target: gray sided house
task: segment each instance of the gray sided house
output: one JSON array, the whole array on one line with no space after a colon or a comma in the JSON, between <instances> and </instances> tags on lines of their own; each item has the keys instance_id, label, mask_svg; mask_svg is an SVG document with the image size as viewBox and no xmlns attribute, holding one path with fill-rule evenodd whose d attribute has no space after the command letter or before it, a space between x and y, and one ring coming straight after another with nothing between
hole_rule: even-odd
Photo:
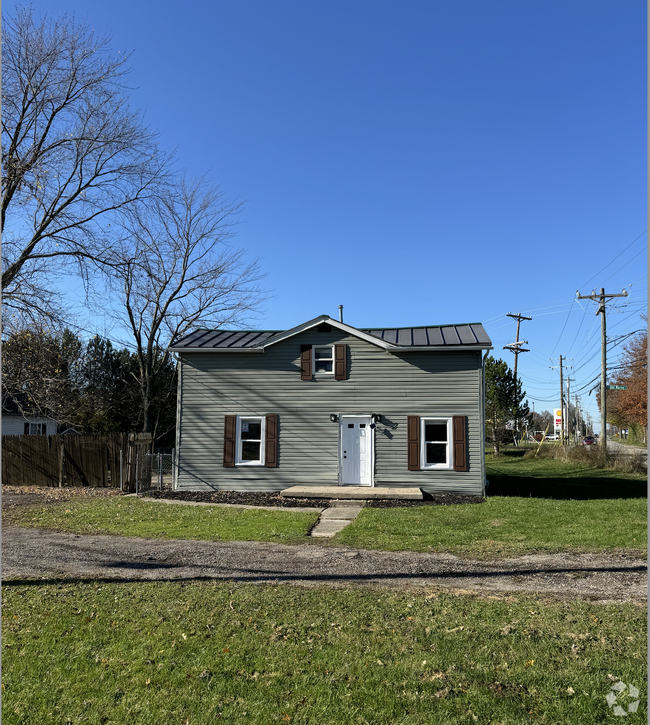
<instances>
[{"instance_id":1,"label":"gray sided house","mask_svg":"<svg viewBox=\"0 0 650 725\"><path fill-rule=\"evenodd\" d=\"M175 488L181 490L279 491L294 485L325 486L354 485L420 488L428 493L485 494L483 359L492 345L481 323L413 328L360 330L324 315L286 331L246 331L198 330L170 345L179 360Z\"/></svg>"}]
</instances>

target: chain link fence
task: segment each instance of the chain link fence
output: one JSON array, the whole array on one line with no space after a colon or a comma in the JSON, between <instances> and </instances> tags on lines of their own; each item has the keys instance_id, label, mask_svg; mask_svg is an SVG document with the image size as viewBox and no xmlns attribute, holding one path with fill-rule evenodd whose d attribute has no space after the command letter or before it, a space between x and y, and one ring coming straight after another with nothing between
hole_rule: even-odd
<instances>
[{"instance_id":1,"label":"chain link fence","mask_svg":"<svg viewBox=\"0 0 650 725\"><path fill-rule=\"evenodd\" d=\"M136 495L142 495L152 491L162 491L166 490L171 491L173 487L173 479L174 453L152 453L140 454L137 456L136 473Z\"/></svg>"}]
</instances>

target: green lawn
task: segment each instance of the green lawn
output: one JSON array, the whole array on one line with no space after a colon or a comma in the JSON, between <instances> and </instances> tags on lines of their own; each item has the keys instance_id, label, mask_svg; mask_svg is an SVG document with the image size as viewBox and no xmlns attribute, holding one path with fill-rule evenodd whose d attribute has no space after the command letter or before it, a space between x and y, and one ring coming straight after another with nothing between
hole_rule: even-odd
<instances>
[{"instance_id":1,"label":"green lawn","mask_svg":"<svg viewBox=\"0 0 650 725\"><path fill-rule=\"evenodd\" d=\"M291 512L286 510L271 511L260 509L174 505L122 497L101 499L71 500L44 507L36 506L13 512L11 516L12 522L25 526L44 528L81 534L110 534L170 539L220 540L227 541L267 541L287 543L304 540L318 517L318 513Z\"/></svg>"},{"instance_id":2,"label":"green lawn","mask_svg":"<svg viewBox=\"0 0 650 725\"><path fill-rule=\"evenodd\" d=\"M616 677L641 689L640 710L626 721L646 722L646 608L632 604L598 605L517 595L504 597L457 594L432 589L415 594L372 589L329 590L198 582L5 582L3 590L3 723L10 725L85 723L92 725L184 725L298 723L318 725L409 725L493 723L588 724L613 720L605 699Z\"/></svg>"},{"instance_id":3,"label":"green lawn","mask_svg":"<svg viewBox=\"0 0 650 725\"><path fill-rule=\"evenodd\" d=\"M524 458L525 450L515 450L498 457L487 455L487 472L490 483L488 499L482 504L390 509L364 509L356 520L338 535L336 541L349 546L374 549L432 551L482 558L520 555L531 552L584 551L624 548L645 552L647 541L647 513L646 480L644 476L543 458Z\"/></svg>"},{"instance_id":4,"label":"green lawn","mask_svg":"<svg viewBox=\"0 0 650 725\"><path fill-rule=\"evenodd\" d=\"M482 504L389 509L364 509L356 520L338 535L337 542L348 546L374 549L443 552L482 559L521 555L532 552L583 551L623 548L645 551L647 532L647 503L645 499L622 499L585 501L503 497L490 497Z\"/></svg>"},{"instance_id":5,"label":"green lawn","mask_svg":"<svg viewBox=\"0 0 650 725\"><path fill-rule=\"evenodd\" d=\"M483 559L539 552L627 549L646 552L647 530L646 482L643 476L548 459L522 458L522 451L513 451L497 458L488 455L489 496L484 503L474 504L381 509L365 508L354 522L328 543L307 537L318 513L300 513L283 510L273 511L234 508L172 505L130 498L71 500L59 504L11 511L11 523L83 534L110 533L127 536L208 540L273 541L289 543L309 542L318 545L345 545L368 549L433 551Z\"/></svg>"},{"instance_id":6,"label":"green lawn","mask_svg":"<svg viewBox=\"0 0 650 725\"><path fill-rule=\"evenodd\" d=\"M647 496L647 475L603 468L596 468L580 463L564 461L541 457L535 458L531 451L526 458L527 449L511 449L505 451L503 456L495 457L491 454L486 455L487 478L490 482L489 496L513 496L543 498L592 500L597 499L643 498ZM596 450L589 451L595 458Z\"/></svg>"}]
</instances>

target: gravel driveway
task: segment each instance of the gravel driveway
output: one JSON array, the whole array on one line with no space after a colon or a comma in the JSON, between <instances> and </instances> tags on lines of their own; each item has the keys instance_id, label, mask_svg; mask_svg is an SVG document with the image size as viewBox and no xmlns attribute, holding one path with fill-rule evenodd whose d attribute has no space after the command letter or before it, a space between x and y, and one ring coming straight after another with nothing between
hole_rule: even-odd
<instances>
[{"instance_id":1,"label":"gravel driveway","mask_svg":"<svg viewBox=\"0 0 650 725\"><path fill-rule=\"evenodd\" d=\"M298 546L249 542L207 542L176 540L170 541L110 536L83 536L24 528L4 527L2 535L2 564L4 581L18 579L97 578L111 580L178 580L215 579L254 583L284 583L305 586L328 585L338 587L370 584L404 589L437 586L487 592L524 591L582 597L604 602L646 599L646 562L625 553L532 555L500 561L478 562L444 554L427 554L407 552L383 552L304 545Z\"/></svg>"},{"instance_id":2,"label":"gravel driveway","mask_svg":"<svg viewBox=\"0 0 650 725\"><path fill-rule=\"evenodd\" d=\"M6 516L2 531L2 575L4 582L19 579L36 580L66 578L96 578L110 580L184 580L211 579L258 583L283 583L304 586L328 585L333 587L372 585L404 589L441 586L469 591L492 592L524 591L586 598L600 602L643 601L647 599L647 562L630 552L537 554L497 561L476 561L440 553L388 552L325 546L319 544L289 545L259 542L216 542L148 539L101 535L78 535L11 526L11 510L23 506L53 504L69 498L120 495L117 491L109 489L3 488L2 503Z\"/></svg>"}]
</instances>

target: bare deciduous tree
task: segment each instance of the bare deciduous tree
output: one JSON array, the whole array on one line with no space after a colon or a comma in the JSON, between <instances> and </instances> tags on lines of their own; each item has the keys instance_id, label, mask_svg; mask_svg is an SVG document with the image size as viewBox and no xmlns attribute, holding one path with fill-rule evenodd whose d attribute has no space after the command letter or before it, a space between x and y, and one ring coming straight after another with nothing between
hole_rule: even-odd
<instances>
[{"instance_id":1,"label":"bare deciduous tree","mask_svg":"<svg viewBox=\"0 0 650 725\"><path fill-rule=\"evenodd\" d=\"M226 324L237 325L263 301L259 283L261 276L257 260L247 262L244 250L234 248L227 243L233 235L233 225L242 204L227 199L219 187L208 186L203 180L189 181L182 178L168 196L154 198L145 206L140 206L129 211L122 248L116 250L113 260L111 283L116 296L115 303L120 305L119 320L133 336L127 343L134 348L139 364L139 383L144 413L143 432L152 432L151 409L152 393L156 377L169 360L168 344L198 326L218 327Z\"/></svg>"},{"instance_id":2,"label":"bare deciduous tree","mask_svg":"<svg viewBox=\"0 0 650 725\"><path fill-rule=\"evenodd\" d=\"M154 182L163 178L167 160L157 151L155 135L144 125L141 114L128 108L128 56L110 53L108 37L97 36L87 22L77 23L70 15L36 22L31 8L24 5L2 23L2 141L3 151L1 220L3 236L2 290L5 302L24 311L36 306L38 312L52 315L52 279L72 262L87 282L88 261L104 261L108 237L105 232L112 214L148 196Z\"/></svg>"},{"instance_id":3,"label":"bare deciduous tree","mask_svg":"<svg viewBox=\"0 0 650 725\"><path fill-rule=\"evenodd\" d=\"M69 330L55 327L46 319L38 321L15 319L3 319L2 408L18 412L26 418L36 415L53 418L58 424L74 425L77 413L77 396L71 381L71 372L78 362L82 351L82 344L76 335Z\"/></svg>"}]
</instances>

